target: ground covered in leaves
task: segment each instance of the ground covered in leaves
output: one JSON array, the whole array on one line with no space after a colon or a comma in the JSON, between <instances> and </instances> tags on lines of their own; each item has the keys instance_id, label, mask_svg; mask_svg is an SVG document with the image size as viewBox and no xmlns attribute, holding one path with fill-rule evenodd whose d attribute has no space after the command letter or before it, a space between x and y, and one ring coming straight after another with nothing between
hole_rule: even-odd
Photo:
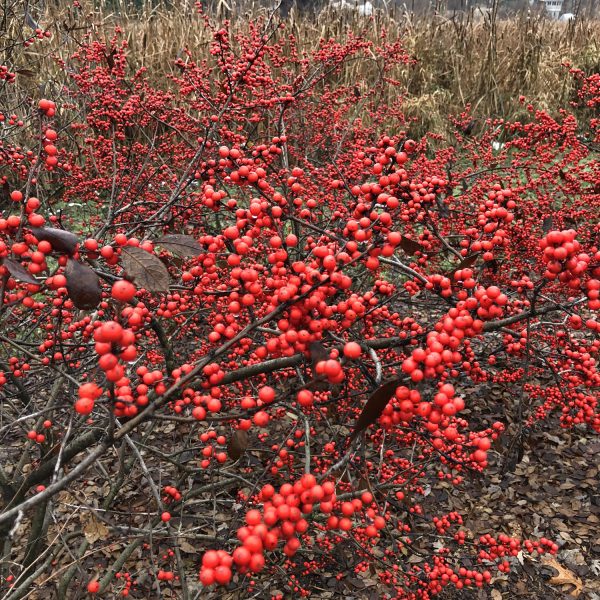
<instances>
[{"instance_id":1,"label":"ground covered in leaves","mask_svg":"<svg viewBox=\"0 0 600 600\"><path fill-rule=\"evenodd\" d=\"M457 489L445 480L425 489L425 496L413 499L422 505L428 521L432 515L456 511L463 516L468 539L485 533L504 534L521 539L546 537L560 545L558 556L532 559L519 555L510 574L493 578L492 586L479 590L445 590L442 600L469 600L526 598L600 600L600 438L584 429L561 430L555 417L524 432L521 453L514 445L515 430L510 425L490 453L490 465L483 475L467 475L463 485ZM73 528L82 530L91 550L87 566L101 573L112 565L123 549L122 542L145 531L152 512L146 492L139 492L145 485L143 474L130 472L122 489L125 502L114 506L107 516L101 509L102 497L108 493L109 484L95 485L93 476L71 492L62 492L57 513L64 516L63 522L50 527L49 538L56 540ZM198 499L198 512L194 518L189 514L179 530L178 543L191 597L230 600L252 597L267 600L278 592L286 596L285 586L273 580L273 587L250 595L241 587L207 591L199 585L197 574L201 553L215 531L218 538L229 531L232 520L241 509L231 489L230 496L219 496L218 506L211 505L207 514L207 500ZM389 590L379 582L375 573L353 574L356 553L351 544L335 547L338 570L348 575L338 580L335 573L314 573L309 586L315 599L376 600L386 596ZM470 391L471 397L485 399L487 414L475 402L469 410L472 419L485 421L499 419L510 422L517 402L515 391L508 386L480 383ZM168 456L170 444L190 430L190 423L156 422L149 439ZM147 556L136 550L122 568L136 574L140 585L131 595L139 599L145 591L152 594L152 576L148 576ZM425 538L421 543L417 534L413 546L415 553L406 555L407 564L419 564L427 559ZM242 463L260 468L259 448L250 448ZM193 452L179 458L193 480L196 469ZM162 587L162 598L179 598L178 589ZM71 590L76 598L84 583L75 579ZM40 578L40 590L55 585L46 578ZM156 531L153 539L159 543L165 532ZM421 523L414 521L414 531L419 532ZM470 568L469 558L462 565Z\"/></svg>"},{"instance_id":2,"label":"ground covered in leaves","mask_svg":"<svg viewBox=\"0 0 600 600\"><path fill-rule=\"evenodd\" d=\"M600 499L599 493L600 445L598 438L583 431L572 430L554 434L532 431L525 440L523 457L513 470L502 474L501 463L499 459L481 480L473 482L468 487L473 493L469 495L448 490L447 499L450 505L465 515L465 525L475 531L499 531L517 537L549 537L561 547L557 556L538 560L520 560L521 566L503 579L496 578L492 589L470 595L462 591L459 595L448 593L445 597L506 599L513 598L576 598L594 600L600 599ZM500 459L503 451L501 447L496 458Z\"/></svg>"},{"instance_id":3,"label":"ground covered in leaves","mask_svg":"<svg viewBox=\"0 0 600 600\"><path fill-rule=\"evenodd\" d=\"M516 431L509 427L490 454L491 462L483 477L466 477L465 484L458 490L449 483L440 482L432 489L426 490L427 496L422 503L425 513L439 514L441 505L448 511L455 510L464 516L464 528L474 536L491 532L521 539L547 537L560 546L558 555L532 559L519 555L510 574L493 578L491 587L475 590L457 590L448 588L440 597L445 600L495 600L521 598L553 600L575 598L582 600L600 600L600 438L586 429L560 430L557 417L523 432L521 452L514 444ZM382 597L385 588L372 579L357 576L338 581L333 577L328 581L332 589L322 591L320 598L343 598L347 600L375 600ZM516 391L497 384L478 384L473 397L486 398L497 411L496 418L504 420L516 407ZM424 558L414 555L407 558L409 563L420 563ZM463 563L468 568L473 563Z\"/></svg>"}]
</instances>

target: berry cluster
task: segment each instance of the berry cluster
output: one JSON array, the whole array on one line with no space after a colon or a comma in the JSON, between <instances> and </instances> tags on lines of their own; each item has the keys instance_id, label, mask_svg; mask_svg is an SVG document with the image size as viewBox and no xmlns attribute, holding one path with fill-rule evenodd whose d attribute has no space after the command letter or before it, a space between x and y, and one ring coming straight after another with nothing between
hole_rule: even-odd
<instances>
[{"instance_id":1,"label":"berry cluster","mask_svg":"<svg viewBox=\"0 0 600 600\"><path fill-rule=\"evenodd\" d=\"M87 383L80 386L78 390L79 399L75 403L74 407L76 412L83 415L86 415L91 413L94 407L96 401L102 394L104 390L94 383Z\"/></svg>"},{"instance_id":2,"label":"berry cluster","mask_svg":"<svg viewBox=\"0 0 600 600\"><path fill-rule=\"evenodd\" d=\"M246 525L238 529L237 535L242 544L230 556L220 551L208 551L203 558L200 579L206 586L215 583L228 583L231 577L231 568L232 561L241 573L252 572L260 572L265 566L265 551L274 550L279 544L280 540L284 540L283 552L289 557L294 556L300 546L300 541L297 536L307 532L309 522L302 516L313 512L313 505L317 502L322 513L332 512L336 500L334 483L330 482L318 484L314 476L307 474L293 484L283 484L278 494L270 484L263 486L259 495L263 505L262 511L254 508L246 513ZM339 521L335 516L335 522L329 525L349 530L353 524L348 518L354 510L353 506L350 512L343 508L345 517ZM217 567L222 567L219 572L217 577Z\"/></svg>"},{"instance_id":3,"label":"berry cluster","mask_svg":"<svg viewBox=\"0 0 600 600\"><path fill-rule=\"evenodd\" d=\"M550 280L558 279L562 283L566 284L573 289L579 289L581 285L581 276L587 271L590 260L590 255L581 252L581 245L575 238L577 233L574 229L560 231L550 231L540 242L540 247L543 252L543 260L546 264L545 277Z\"/></svg>"},{"instance_id":4,"label":"berry cluster","mask_svg":"<svg viewBox=\"0 0 600 600\"><path fill-rule=\"evenodd\" d=\"M53 101L46 99L41 99L38 104L40 111L44 113L48 117L53 117L56 112L56 105Z\"/></svg>"}]
</instances>

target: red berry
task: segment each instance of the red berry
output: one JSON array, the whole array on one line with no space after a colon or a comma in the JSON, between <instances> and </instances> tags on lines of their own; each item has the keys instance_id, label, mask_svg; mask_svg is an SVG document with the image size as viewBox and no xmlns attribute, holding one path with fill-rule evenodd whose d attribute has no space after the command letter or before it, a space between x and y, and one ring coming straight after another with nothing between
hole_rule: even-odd
<instances>
[{"instance_id":1,"label":"red berry","mask_svg":"<svg viewBox=\"0 0 600 600\"><path fill-rule=\"evenodd\" d=\"M97 342L104 342L108 343L121 341L123 330L122 326L118 323L114 321L108 321L104 323L95 331L94 338Z\"/></svg>"},{"instance_id":2,"label":"red berry","mask_svg":"<svg viewBox=\"0 0 600 600\"><path fill-rule=\"evenodd\" d=\"M220 564L220 560L216 550L208 550L204 555L202 559L202 566L208 568L213 569Z\"/></svg>"},{"instance_id":3,"label":"red berry","mask_svg":"<svg viewBox=\"0 0 600 600\"><path fill-rule=\"evenodd\" d=\"M86 415L91 413L94 407L94 400L91 398L85 397L83 398L79 398L75 403L74 407L76 412L83 415Z\"/></svg>"},{"instance_id":4,"label":"red berry","mask_svg":"<svg viewBox=\"0 0 600 600\"><path fill-rule=\"evenodd\" d=\"M215 576L214 569L210 568L205 568L203 567L200 573L200 581L204 586L208 586L212 585L215 581Z\"/></svg>"},{"instance_id":5,"label":"red berry","mask_svg":"<svg viewBox=\"0 0 600 600\"><path fill-rule=\"evenodd\" d=\"M252 556L251 552L244 546L240 546L234 550L233 555L233 561L239 566L245 566L249 564Z\"/></svg>"},{"instance_id":6,"label":"red berry","mask_svg":"<svg viewBox=\"0 0 600 600\"><path fill-rule=\"evenodd\" d=\"M261 514L259 510L254 509L247 512L246 517L246 523L250 526L252 526L260 524L262 520L262 518Z\"/></svg>"},{"instance_id":7,"label":"red berry","mask_svg":"<svg viewBox=\"0 0 600 600\"><path fill-rule=\"evenodd\" d=\"M301 407L308 407L312 406L314 401L314 397L313 393L309 390L300 390L297 395L297 400Z\"/></svg>"},{"instance_id":8,"label":"red berry","mask_svg":"<svg viewBox=\"0 0 600 600\"><path fill-rule=\"evenodd\" d=\"M219 584L224 585L228 583L231 579L231 569L226 566L220 565L215 568L214 572L215 580Z\"/></svg>"},{"instance_id":9,"label":"red berry","mask_svg":"<svg viewBox=\"0 0 600 600\"><path fill-rule=\"evenodd\" d=\"M249 567L252 572L257 572L261 571L264 567L265 563L265 559L263 555L258 553L254 553L256 554L252 554L250 562Z\"/></svg>"},{"instance_id":10,"label":"red berry","mask_svg":"<svg viewBox=\"0 0 600 600\"><path fill-rule=\"evenodd\" d=\"M259 396L260 400L265 403L272 403L275 398L275 390L271 387L265 386L259 390Z\"/></svg>"},{"instance_id":11,"label":"red berry","mask_svg":"<svg viewBox=\"0 0 600 600\"><path fill-rule=\"evenodd\" d=\"M244 545L251 553L255 553L262 552L263 546L262 540L259 536L255 535L249 535L244 541Z\"/></svg>"},{"instance_id":12,"label":"red berry","mask_svg":"<svg viewBox=\"0 0 600 600\"><path fill-rule=\"evenodd\" d=\"M358 343L354 342L349 342L344 345L343 351L345 357L352 359L356 359L361 356L362 351L361 347Z\"/></svg>"},{"instance_id":13,"label":"red berry","mask_svg":"<svg viewBox=\"0 0 600 600\"><path fill-rule=\"evenodd\" d=\"M114 283L112 287L111 294L114 299L123 302L129 302L135 295L137 290L134 285L130 282L126 280L121 280Z\"/></svg>"}]
</instances>

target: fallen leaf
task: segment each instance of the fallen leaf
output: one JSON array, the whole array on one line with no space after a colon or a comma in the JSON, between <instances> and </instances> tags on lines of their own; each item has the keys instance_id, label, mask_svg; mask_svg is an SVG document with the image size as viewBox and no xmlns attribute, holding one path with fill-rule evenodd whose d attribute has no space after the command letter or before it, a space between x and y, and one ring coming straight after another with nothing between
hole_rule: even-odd
<instances>
[{"instance_id":1,"label":"fallen leaf","mask_svg":"<svg viewBox=\"0 0 600 600\"><path fill-rule=\"evenodd\" d=\"M80 514L80 520L82 524L85 538L89 544L93 544L99 540L106 540L109 533L107 526L99 520L93 512L88 512Z\"/></svg>"},{"instance_id":2,"label":"fallen leaf","mask_svg":"<svg viewBox=\"0 0 600 600\"><path fill-rule=\"evenodd\" d=\"M187 554L196 554L199 550L193 546L188 542L185 540L181 540L183 541L179 542L179 547L181 551Z\"/></svg>"},{"instance_id":3,"label":"fallen leaf","mask_svg":"<svg viewBox=\"0 0 600 600\"><path fill-rule=\"evenodd\" d=\"M553 218L552 216L548 216L543 219L542 226L542 231L545 233L549 232L552 229L553 225Z\"/></svg>"},{"instance_id":4,"label":"fallen leaf","mask_svg":"<svg viewBox=\"0 0 600 600\"><path fill-rule=\"evenodd\" d=\"M561 586L566 585L573 586L573 590L567 593L568 595L575 598L579 596L583 589L583 584L580 578L576 576L573 572L563 566L554 558L550 556L545 556L541 559L543 564L550 567L558 572L558 574L550 578L549 583L556 586Z\"/></svg>"},{"instance_id":5,"label":"fallen leaf","mask_svg":"<svg viewBox=\"0 0 600 600\"><path fill-rule=\"evenodd\" d=\"M409 255L413 255L419 251L424 252L424 247L420 244L412 239L405 236L401 236L400 247Z\"/></svg>"},{"instance_id":6,"label":"fallen leaf","mask_svg":"<svg viewBox=\"0 0 600 600\"><path fill-rule=\"evenodd\" d=\"M469 268L474 265L480 253L474 253L465 257L459 264L456 268L455 271L461 270L467 268Z\"/></svg>"}]
</instances>

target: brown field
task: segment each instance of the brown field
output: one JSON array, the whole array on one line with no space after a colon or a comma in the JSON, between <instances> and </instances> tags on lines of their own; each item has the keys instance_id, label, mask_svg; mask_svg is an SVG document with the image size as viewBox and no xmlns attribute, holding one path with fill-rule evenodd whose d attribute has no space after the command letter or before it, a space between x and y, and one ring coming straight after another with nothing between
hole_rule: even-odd
<instances>
[{"instance_id":1,"label":"brown field","mask_svg":"<svg viewBox=\"0 0 600 600\"><path fill-rule=\"evenodd\" d=\"M405 114L414 119L414 135L430 131L443 132L449 115L460 113L468 104L477 118L527 118L527 112L517 99L523 95L540 107L555 111L567 105L572 93L572 80L564 63L592 72L600 71L600 21L582 19L572 23L553 22L539 15L522 13L509 20L464 13L451 18L432 15L417 16L399 12L379 12L368 18L344 11L325 10L318 15L301 14L295 8L283 22L287 34L293 36L291 43L302 49L311 49L323 38L344 38L350 32L376 41L385 34L390 42L400 40L415 62L394 74L403 85ZM135 9L123 2L93 4L84 0L79 11L61 1L36 12L34 2L29 11L39 24L53 32L52 43L43 45L43 56L36 45L27 50L5 49L0 54L0 62L20 69L30 81L20 83L35 97L61 82L64 73L52 59L53 55L64 58L77 48L77 40L90 27L97 39L110 39L116 25L121 26L128 42L131 68L146 67L157 76L175 71L174 62L186 45L195 57L202 58L210 36L192 2L185 0L171 4L146 2ZM267 9L245 4L246 9L220 0L211 16L217 21L229 18L229 29L243 32L258 16L269 17ZM341 76L366 87L376 82L377 74L368 61L360 61L346 66ZM15 3L13 18L9 20L7 39L23 36L22 3ZM387 92L396 94L397 90L390 87Z\"/></svg>"}]
</instances>

